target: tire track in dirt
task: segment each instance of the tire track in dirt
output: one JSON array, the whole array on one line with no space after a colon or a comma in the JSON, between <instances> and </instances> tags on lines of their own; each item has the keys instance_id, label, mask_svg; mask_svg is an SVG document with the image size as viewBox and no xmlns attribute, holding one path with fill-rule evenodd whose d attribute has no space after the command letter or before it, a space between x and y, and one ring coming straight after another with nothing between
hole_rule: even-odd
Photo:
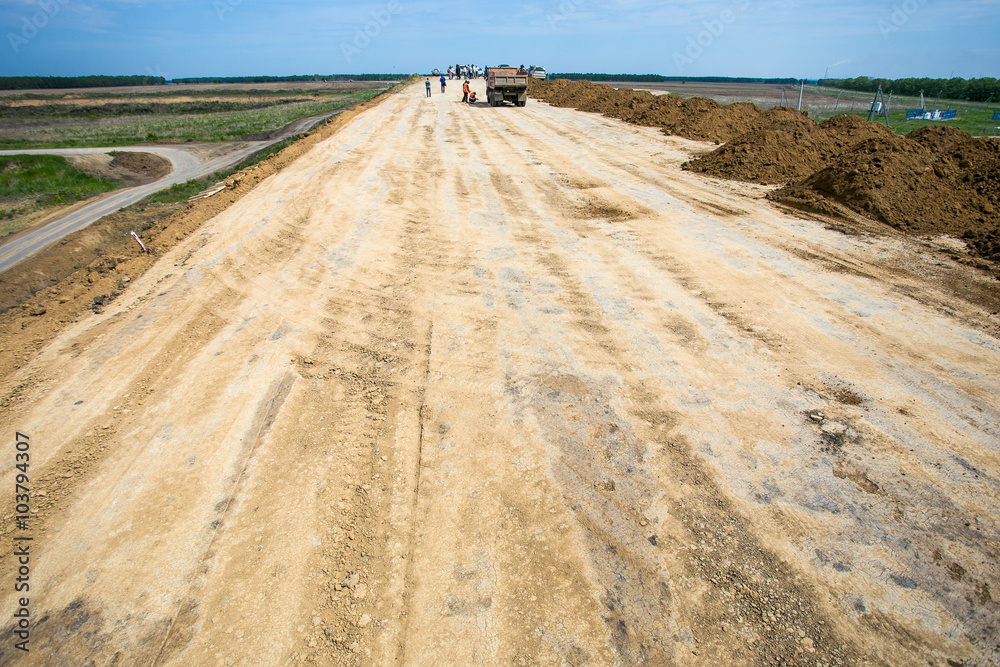
<instances>
[{"instance_id":1,"label":"tire track in dirt","mask_svg":"<svg viewBox=\"0 0 1000 667\"><path fill-rule=\"evenodd\" d=\"M593 533L591 553L601 579L616 582L604 594L621 657L627 662L672 660L678 635L689 644L694 641L689 629L680 634L676 626L657 627L675 605L670 583L657 575L665 569L656 556L657 538L641 527L649 524L639 508L648 505L655 483L641 480L644 452L637 447L632 425L644 422L635 415L619 416L596 383L570 376L547 380L548 389L565 398L545 402L543 388L535 388L530 405L524 405L545 428L547 439L562 443L563 453L554 470L570 503L578 503L577 519ZM621 344L613 323L604 317L604 309L591 298L591 289L559 259L560 252L546 252L541 263L566 296L564 306L575 315L584 338L582 348L603 349L610 358L602 361L621 375L625 386L641 387L641 382L629 380L630 371L643 366ZM727 528L730 543L739 534L739 548L730 552L752 561L747 572L766 572L764 583L783 589L770 609L787 612L809 600L792 582L793 576L751 538L745 524L730 518ZM753 602L751 591L744 605L720 603L722 617L756 622L748 633L758 644L760 657L765 659L796 654L798 636L785 645L775 642L765 612ZM551 217L541 212L527 210L527 217L536 222L519 237L521 247L558 246L557 242L546 243L537 236ZM508 214L512 219L525 214L523 202L541 201L542 197L528 195L506 182ZM688 454L680 467L699 478L698 486L712 486L696 461ZM572 427L573 422L603 424L606 432L593 440ZM703 543L705 535L688 516L689 539L677 539L680 544ZM826 659L838 659L840 638L821 636L815 644L835 651ZM700 503L703 513L706 507L730 509L717 491L708 491L709 501ZM806 609L800 622L820 628L816 609ZM653 419L662 428L676 423L678 418L664 411ZM726 580L745 581L749 575L737 569L735 573L727 572ZM720 617L702 617L705 627L719 626ZM596 457L600 451L615 466L609 471ZM737 655L722 653L713 657L727 663L738 659ZM563 194L563 209L572 209L577 202ZM651 394L638 403L649 407L657 403ZM556 193L548 192L545 201L559 201ZM621 266L607 271L612 275L623 273ZM528 275L538 275L536 267L530 267ZM625 528L605 529L604 523ZM709 571L706 582L719 573ZM608 544L613 545L611 558L607 554ZM497 174L491 175L495 183L502 180ZM587 408L574 409L582 400ZM715 513L717 520L730 513ZM589 448L576 443L594 442ZM674 507L671 514L685 512ZM498 153L509 157L512 151Z\"/></svg>"},{"instance_id":2,"label":"tire track in dirt","mask_svg":"<svg viewBox=\"0 0 1000 667\"><path fill-rule=\"evenodd\" d=\"M64 333L23 372L44 382L25 391L6 427L34 426L47 476L80 459L88 471L54 484L36 573L49 620L39 626L40 659L77 665L77 657L149 663L162 645L162 664L831 664L986 663L995 656L996 524L989 509L998 497L996 344L946 313L925 310L897 292L879 257L905 258L905 248L876 240L843 239L812 222L776 213L755 191L722 187L677 170L691 144L563 108L476 109L411 88L368 111L214 220L134 286L135 299ZM846 271L828 272L823 262L787 249L822 246ZM267 401L288 376L294 378L272 420ZM916 271L892 278L916 288L925 280Z\"/></svg>"},{"instance_id":3,"label":"tire track in dirt","mask_svg":"<svg viewBox=\"0 0 1000 667\"><path fill-rule=\"evenodd\" d=\"M146 323L122 323L100 332L85 332L83 338L117 335L102 357L98 356L92 363L79 362L77 372L66 377L65 384L74 387L74 395L64 391L58 398L65 402L81 396L93 395L100 397L92 411L104 412L104 419L114 416L111 430L101 423L97 427L102 449L116 450L116 440L125 434L136 439L144 421L165 420L167 429L152 437L154 444L160 438L176 438L183 433L171 428L170 417L162 414L153 417L156 404L173 397L160 395L157 385L164 385L163 390L173 393L172 378L195 375L194 363L204 364L204 358L224 354L227 346L226 338L254 336L258 331L252 322L262 316L257 304L234 319L231 314L241 309L248 295L256 301L263 291L256 275L248 276L243 268L250 264L269 267L279 272L303 246L295 228L302 218L293 211L291 215L280 214L272 223L267 234L262 234L259 224L242 241L244 262L234 261L232 252L213 270L214 260L185 271L185 275L158 279L172 285L161 293L163 312L178 306L171 292L181 293L193 287L198 288L198 298L191 301L183 316L173 319L159 317L155 305L144 311ZM99 655L101 651L114 650L105 645L88 644L87 636L96 641L106 632L101 627L122 622L97 606L82 617L79 610L95 606L85 600L76 599L68 606L66 612L56 612L51 617L57 623L71 617L74 625L94 628L90 632L68 637L69 645L43 644L36 650L56 661L59 654L72 663L70 656L79 650L88 655ZM93 481L78 469L71 486L62 479L57 495L67 500L84 494L85 482ZM225 376L227 365L216 360L212 365L217 387L242 382L239 369L233 375ZM78 442L66 437L68 453L88 449L92 442ZM156 646L159 642L150 640L164 629L162 621L155 621L154 625L162 630L151 630L143 641L143 646ZM276 324L260 337L278 342L282 335L282 327ZM99 375L96 370L110 361L118 373ZM165 332L156 338L156 347L143 337L153 329ZM153 619L139 623L134 617L130 622L138 635ZM88 451L88 462L95 464L89 471L100 478L100 460L93 461ZM141 655L125 641L117 649ZM113 401L129 397L112 412L109 407ZM101 378L102 386L96 386L88 379L91 374ZM271 200L277 203L272 213L280 208L282 197L280 193ZM219 399L201 400L203 407L208 407ZM126 468L122 472L134 479L137 473ZM134 409L141 414L121 419ZM137 335L142 342L137 347L132 341ZM223 326L224 318L237 324ZM148 468L148 464L139 463L138 469ZM127 478L118 475L121 485ZM154 404L140 410L143 403ZM39 623L43 633L47 624ZM212 525L213 532L221 516ZM218 338L221 329L227 334ZM210 394L218 389L207 388ZM192 456L192 466L198 457ZM130 355L122 354L128 348ZM113 314L109 321L116 321ZM96 626L90 624L96 618Z\"/></svg>"},{"instance_id":4,"label":"tire track in dirt","mask_svg":"<svg viewBox=\"0 0 1000 667\"><path fill-rule=\"evenodd\" d=\"M942 503L942 499L938 498L933 500L928 499L925 492L916 492L912 489L909 491L904 491L902 495L910 497L906 502L907 505L913 504L917 506L932 507L947 507L949 503ZM984 618L974 612L970 613L971 609L963 604L956 608L951 611L971 625L969 627L974 627L979 624L979 619ZM951 442L960 442L972 438L981 438L983 434L981 433L977 436L975 429L984 429L989 430L986 424L981 422L977 423L978 420L968 422L973 428L968 430L968 432L960 435L956 433L956 439ZM726 306L722 304L712 303L711 299L705 301L719 312L726 317L727 320L731 320L733 316L729 313L735 313L740 312L738 308L732 308L732 306ZM948 600L955 601L955 597L949 592L949 584L938 589L933 595L940 596L940 603L947 605L954 604ZM941 479L941 483L946 485L954 481L955 479L965 475L966 473L956 469L952 469L946 477ZM865 529L874 531L869 537L863 538L866 542L874 539L878 541L882 539L880 533L882 529L875 526L875 524L871 524ZM826 394L836 397L841 392L837 387L838 380L834 377L833 382L833 387L829 389L822 388L821 391ZM926 384L931 385L940 383L931 375L924 375L920 383L921 385ZM969 395L960 397L955 394L956 404L956 408L963 403L967 405L969 399ZM913 386L917 384L916 382L906 381L905 376L898 379L897 382L900 382L900 390L905 386ZM871 339L878 340L885 337L884 332L880 331L876 333L873 329L870 333ZM939 553L934 547L941 546L932 544L928 547L921 549L926 553L932 551ZM922 532L916 526L912 526L908 531L914 536ZM931 581L935 579L940 579L940 575L935 575L931 573L927 573L926 581ZM984 633L979 636L984 640L989 633L984 626L979 626L983 629L978 631ZM880 436L877 432L873 433L869 430L864 434L868 437L874 438ZM983 562L982 558L985 557L985 553L981 556L974 556L968 560ZM902 454L906 453L904 449L897 446L891 446L889 450L897 450ZM753 333L753 328L744 324L739 328L747 329L749 333ZM955 380L962 384L971 384L957 376L955 376ZM973 396L977 393L974 384L968 387ZM765 313L769 311L766 309L757 309L749 312L761 313ZM875 409L876 404L868 405L866 400L866 409L870 410ZM952 541L952 547L956 546L954 538L950 536L946 539ZM924 497L918 501L915 493L921 493ZM890 579L902 581L898 575L893 575ZM983 410L990 410L985 405L981 405L978 409ZM885 427L888 420L883 419L880 427ZM809 300L801 297L792 301L807 301ZM910 563L905 567L913 567L917 565L916 563ZM830 419L831 424L836 427L836 422L832 419ZM885 368L891 368L892 364L886 363ZM741 324L740 320L736 318L735 324ZM968 514L980 514L973 510ZM889 347L895 347L890 341ZM861 404L861 399L857 399L857 403ZM948 535L949 531L944 531L944 535ZM979 593L975 593L984 599L986 599ZM825 382L819 386L822 387L828 382ZM984 378L977 380L981 383ZM828 437L825 432L821 435ZM986 445L985 439L981 444ZM862 429L861 424L857 428ZM901 441L905 442L908 440L904 439ZM853 399L850 404L854 404ZM720 304L724 307L719 308ZM889 424L890 428L891 433L891 424ZM764 327L764 331L768 330ZM981 543L983 547L986 545ZM976 633L972 633L974 637ZM844 475L837 475L842 477Z\"/></svg>"}]
</instances>

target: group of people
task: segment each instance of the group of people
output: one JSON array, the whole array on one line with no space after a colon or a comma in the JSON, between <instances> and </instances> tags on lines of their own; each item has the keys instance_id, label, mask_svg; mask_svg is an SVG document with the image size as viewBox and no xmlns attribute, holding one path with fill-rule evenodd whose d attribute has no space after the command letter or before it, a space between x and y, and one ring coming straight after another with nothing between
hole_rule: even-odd
<instances>
[{"instance_id":1,"label":"group of people","mask_svg":"<svg viewBox=\"0 0 1000 667\"><path fill-rule=\"evenodd\" d=\"M463 78L468 79L483 77L485 77L487 69L474 65L465 65L465 66L456 64L454 67L449 66L447 71L449 79Z\"/></svg>"},{"instance_id":2,"label":"group of people","mask_svg":"<svg viewBox=\"0 0 1000 667\"><path fill-rule=\"evenodd\" d=\"M467 78L462 85L462 101L471 104L476 104L476 94L469 89L469 81ZM441 92L443 93L448 90L448 80L444 78L444 74L442 74L440 79L441 83ZM424 79L424 86L427 90L427 97L431 97L431 82L430 78Z\"/></svg>"},{"instance_id":3,"label":"group of people","mask_svg":"<svg viewBox=\"0 0 1000 667\"><path fill-rule=\"evenodd\" d=\"M439 81L441 89L441 93L446 93L447 85L447 80L464 79L463 86L463 96L462 103L476 104L476 93L470 90L470 79L481 77L486 78L489 70L475 65L463 65L457 64L454 66L449 66L447 70L447 79L444 74L440 74L439 70L435 69L433 73L435 76L440 75ZM432 92L432 85L429 77L425 80L426 96L431 98Z\"/></svg>"},{"instance_id":4,"label":"group of people","mask_svg":"<svg viewBox=\"0 0 1000 667\"><path fill-rule=\"evenodd\" d=\"M470 90L470 83L468 78L466 78L463 84L463 97L462 102L465 103L476 104L476 93ZM441 94L446 92L447 81L444 75L441 75L439 80L441 88ZM426 97L431 97L432 93L431 89L432 85L428 77L425 81Z\"/></svg>"}]
</instances>

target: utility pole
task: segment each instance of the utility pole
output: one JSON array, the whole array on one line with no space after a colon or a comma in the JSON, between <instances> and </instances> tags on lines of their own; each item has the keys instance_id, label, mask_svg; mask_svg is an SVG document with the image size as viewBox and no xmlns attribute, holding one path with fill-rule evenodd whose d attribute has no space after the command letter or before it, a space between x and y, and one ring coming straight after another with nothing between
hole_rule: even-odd
<instances>
[{"instance_id":1,"label":"utility pole","mask_svg":"<svg viewBox=\"0 0 1000 667\"><path fill-rule=\"evenodd\" d=\"M920 99L921 111L926 112L926 105L924 97L924 92L923 88L920 92Z\"/></svg>"},{"instance_id":2,"label":"utility pole","mask_svg":"<svg viewBox=\"0 0 1000 667\"><path fill-rule=\"evenodd\" d=\"M801 80L800 85L800 91L797 109L801 111L803 94L804 86L804 80Z\"/></svg>"},{"instance_id":3,"label":"utility pole","mask_svg":"<svg viewBox=\"0 0 1000 667\"><path fill-rule=\"evenodd\" d=\"M784 107L785 105L785 91L783 87L782 90L781 95L781 99L779 105L779 106Z\"/></svg>"},{"instance_id":4,"label":"utility pole","mask_svg":"<svg viewBox=\"0 0 1000 667\"><path fill-rule=\"evenodd\" d=\"M881 84L880 84L871 103L868 115L868 121L871 123L881 110L884 117L887 127L891 127L888 114L888 107L885 100Z\"/></svg>"},{"instance_id":5,"label":"utility pole","mask_svg":"<svg viewBox=\"0 0 1000 667\"><path fill-rule=\"evenodd\" d=\"M843 91L840 91L834 105L833 109L833 113L836 113Z\"/></svg>"}]
</instances>

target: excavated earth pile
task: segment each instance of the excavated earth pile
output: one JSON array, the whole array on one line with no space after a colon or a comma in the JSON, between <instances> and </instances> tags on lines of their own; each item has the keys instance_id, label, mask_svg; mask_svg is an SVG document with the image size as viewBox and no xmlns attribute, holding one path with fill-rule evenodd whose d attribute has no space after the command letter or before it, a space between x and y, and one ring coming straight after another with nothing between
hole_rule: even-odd
<instances>
[{"instance_id":1,"label":"excavated earth pile","mask_svg":"<svg viewBox=\"0 0 1000 667\"><path fill-rule=\"evenodd\" d=\"M836 116L820 124L815 123L804 114L787 110L796 115L786 119L776 119L767 125L742 134L705 156L685 164L688 170L727 178L764 184L786 184L804 179L825 167L859 142L874 139L890 139L894 136L890 128L868 122L859 116Z\"/></svg>"},{"instance_id":2,"label":"excavated earth pile","mask_svg":"<svg viewBox=\"0 0 1000 667\"><path fill-rule=\"evenodd\" d=\"M726 143L718 148L683 165L687 170L724 178L784 187L769 194L770 199L799 209L843 217L842 206L909 234L961 236L971 252L997 264L1000 258L1000 142L972 137L958 128L926 127L900 137L887 127L845 114L817 124L801 112L781 107L765 111L746 103L721 106L709 99L662 96L583 81L531 81L530 94L553 105L591 111L641 125L662 127L665 132L691 139Z\"/></svg>"},{"instance_id":3,"label":"excavated earth pile","mask_svg":"<svg viewBox=\"0 0 1000 667\"><path fill-rule=\"evenodd\" d=\"M742 103L724 106L704 97L685 100L677 96L655 95L647 91L636 91L583 81L573 82L567 80L543 81L532 79L529 85L529 94L552 105L599 113L635 124L663 128L666 133L691 139L721 143L739 135L775 121L804 116L798 112L782 108L764 112L754 104Z\"/></svg>"},{"instance_id":4,"label":"excavated earth pile","mask_svg":"<svg viewBox=\"0 0 1000 667\"><path fill-rule=\"evenodd\" d=\"M802 208L823 210L824 199L831 199L898 229L915 234L947 234L965 238L976 253L995 262L1000 261L997 212L1000 205L1000 143L974 138L958 129L941 127L924 127L904 136L887 135L862 141L834 159L829 165L801 181L771 193L770 199Z\"/></svg>"}]
</instances>

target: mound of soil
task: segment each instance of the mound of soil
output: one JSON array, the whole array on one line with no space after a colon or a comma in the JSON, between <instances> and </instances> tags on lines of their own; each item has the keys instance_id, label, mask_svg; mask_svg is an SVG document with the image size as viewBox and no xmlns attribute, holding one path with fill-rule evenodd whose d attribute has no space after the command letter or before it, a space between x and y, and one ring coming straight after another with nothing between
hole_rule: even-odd
<instances>
[{"instance_id":1,"label":"mound of soil","mask_svg":"<svg viewBox=\"0 0 1000 667\"><path fill-rule=\"evenodd\" d=\"M171 173L173 166L169 160L158 155L140 152L120 151L113 155L101 154L74 156L68 158L75 167L86 172L129 187L153 182Z\"/></svg>"},{"instance_id":2,"label":"mound of soil","mask_svg":"<svg viewBox=\"0 0 1000 667\"><path fill-rule=\"evenodd\" d=\"M572 81L565 80L547 81L529 79L529 92L531 96L553 105L598 113L638 125L660 127L667 133L691 139L721 143L781 116L789 114L803 115L789 110L764 112L752 104L744 103L722 106L712 100L704 98L683 99L672 95L654 95L647 91L635 91L628 89L617 89L605 84L595 84L588 81Z\"/></svg>"},{"instance_id":3,"label":"mound of soil","mask_svg":"<svg viewBox=\"0 0 1000 667\"><path fill-rule=\"evenodd\" d=\"M120 151L114 157L109 166L113 170L132 173L153 181L168 175L172 171L173 167L169 160L161 156L149 153Z\"/></svg>"},{"instance_id":4,"label":"mound of soil","mask_svg":"<svg viewBox=\"0 0 1000 667\"><path fill-rule=\"evenodd\" d=\"M765 112L766 123L733 139L715 151L685 164L684 169L731 179L766 184L788 184L807 178L860 142L871 139L889 139L896 135L886 126L868 122L859 116L842 115L833 117L819 124L790 109L774 109L777 113Z\"/></svg>"},{"instance_id":5,"label":"mound of soil","mask_svg":"<svg viewBox=\"0 0 1000 667\"><path fill-rule=\"evenodd\" d=\"M863 140L838 156L829 165L800 181L771 193L771 199L802 208L816 208L815 204L825 198L839 202L851 209L903 231L923 235L946 234L965 238L976 254L1000 262L1000 142L974 138L956 128L924 127L905 136L887 135Z\"/></svg>"}]
</instances>

